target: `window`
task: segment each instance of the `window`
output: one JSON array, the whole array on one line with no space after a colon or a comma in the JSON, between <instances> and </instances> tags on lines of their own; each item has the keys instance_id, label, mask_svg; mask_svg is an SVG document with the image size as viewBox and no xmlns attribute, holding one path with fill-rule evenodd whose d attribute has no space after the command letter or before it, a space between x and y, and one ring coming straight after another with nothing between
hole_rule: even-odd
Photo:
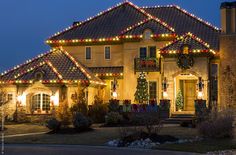
<instances>
[{"instance_id":1,"label":"window","mask_svg":"<svg viewBox=\"0 0 236 155\"><path fill-rule=\"evenodd\" d=\"M105 47L105 59L108 60L111 58L110 55L111 57L110 52L110 47Z\"/></svg>"},{"instance_id":2,"label":"window","mask_svg":"<svg viewBox=\"0 0 236 155\"><path fill-rule=\"evenodd\" d=\"M32 97L31 102L33 110L36 111L40 110L41 111L49 111L50 109L50 96L46 94L44 94L40 93L42 94L37 94L33 96Z\"/></svg>"},{"instance_id":3,"label":"window","mask_svg":"<svg viewBox=\"0 0 236 155\"><path fill-rule=\"evenodd\" d=\"M7 100L10 101L14 100L13 99L13 94L8 94L7 96Z\"/></svg>"},{"instance_id":4,"label":"window","mask_svg":"<svg viewBox=\"0 0 236 155\"><path fill-rule=\"evenodd\" d=\"M149 57L152 58L156 58L156 47L155 46L151 46L150 48L149 46Z\"/></svg>"},{"instance_id":5,"label":"window","mask_svg":"<svg viewBox=\"0 0 236 155\"><path fill-rule=\"evenodd\" d=\"M151 30L145 30L144 35L144 39L147 40L151 39L151 32L152 34Z\"/></svg>"},{"instance_id":6,"label":"window","mask_svg":"<svg viewBox=\"0 0 236 155\"><path fill-rule=\"evenodd\" d=\"M91 58L91 47L86 47L86 60L90 60Z\"/></svg>"},{"instance_id":7,"label":"window","mask_svg":"<svg viewBox=\"0 0 236 155\"><path fill-rule=\"evenodd\" d=\"M218 64L211 64L211 100L213 101L217 101L218 99Z\"/></svg>"},{"instance_id":8,"label":"window","mask_svg":"<svg viewBox=\"0 0 236 155\"><path fill-rule=\"evenodd\" d=\"M145 47L141 47L140 50L140 58L146 58L147 56L147 48Z\"/></svg>"},{"instance_id":9,"label":"window","mask_svg":"<svg viewBox=\"0 0 236 155\"><path fill-rule=\"evenodd\" d=\"M156 101L157 97L157 82L152 82L154 81L151 82L150 80L149 85L149 99L151 100L155 99Z\"/></svg>"}]
</instances>

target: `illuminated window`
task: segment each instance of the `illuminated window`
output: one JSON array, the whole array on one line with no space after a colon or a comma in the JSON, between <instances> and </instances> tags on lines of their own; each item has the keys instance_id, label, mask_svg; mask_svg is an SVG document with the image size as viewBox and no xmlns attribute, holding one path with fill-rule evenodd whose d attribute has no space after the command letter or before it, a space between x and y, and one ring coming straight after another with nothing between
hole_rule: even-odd
<instances>
[{"instance_id":1,"label":"illuminated window","mask_svg":"<svg viewBox=\"0 0 236 155\"><path fill-rule=\"evenodd\" d=\"M106 60L110 60L111 57L110 52L110 47L105 47L105 58Z\"/></svg>"},{"instance_id":2,"label":"illuminated window","mask_svg":"<svg viewBox=\"0 0 236 155\"><path fill-rule=\"evenodd\" d=\"M12 101L13 99L13 94L8 94L7 97L8 101Z\"/></svg>"},{"instance_id":3,"label":"illuminated window","mask_svg":"<svg viewBox=\"0 0 236 155\"><path fill-rule=\"evenodd\" d=\"M149 99L151 100L155 99L156 101L157 97L157 82L153 81L150 81L149 84Z\"/></svg>"},{"instance_id":4,"label":"illuminated window","mask_svg":"<svg viewBox=\"0 0 236 155\"><path fill-rule=\"evenodd\" d=\"M50 109L50 97L49 95L40 93L41 94L37 94L33 96L32 97L31 102L33 110L36 111L40 110L41 111L49 111Z\"/></svg>"},{"instance_id":5,"label":"illuminated window","mask_svg":"<svg viewBox=\"0 0 236 155\"><path fill-rule=\"evenodd\" d=\"M85 52L86 56L86 60L90 60L91 58L91 47L86 47L86 52L85 50L86 54Z\"/></svg>"}]
</instances>

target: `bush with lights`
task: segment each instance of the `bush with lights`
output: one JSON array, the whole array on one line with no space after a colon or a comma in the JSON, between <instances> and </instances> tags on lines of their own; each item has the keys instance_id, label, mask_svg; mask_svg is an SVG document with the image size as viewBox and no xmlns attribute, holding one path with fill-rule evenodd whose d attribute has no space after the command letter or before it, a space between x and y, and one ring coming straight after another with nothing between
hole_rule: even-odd
<instances>
[{"instance_id":1,"label":"bush with lights","mask_svg":"<svg viewBox=\"0 0 236 155\"><path fill-rule=\"evenodd\" d=\"M148 90L148 83L146 79L146 76L144 72L141 72L137 80L137 85L135 95L135 101L138 101L140 103L146 103L148 100L148 95L149 97Z\"/></svg>"}]
</instances>

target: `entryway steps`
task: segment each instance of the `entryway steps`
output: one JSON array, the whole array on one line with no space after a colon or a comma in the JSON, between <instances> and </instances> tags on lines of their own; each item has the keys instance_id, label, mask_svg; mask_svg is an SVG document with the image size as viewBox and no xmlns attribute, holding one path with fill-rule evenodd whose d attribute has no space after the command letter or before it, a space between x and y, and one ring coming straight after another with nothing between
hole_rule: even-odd
<instances>
[{"instance_id":1,"label":"entryway steps","mask_svg":"<svg viewBox=\"0 0 236 155\"><path fill-rule=\"evenodd\" d=\"M172 114L171 117L164 121L165 124L180 124L182 122L191 122L193 120L194 116L193 114Z\"/></svg>"}]
</instances>

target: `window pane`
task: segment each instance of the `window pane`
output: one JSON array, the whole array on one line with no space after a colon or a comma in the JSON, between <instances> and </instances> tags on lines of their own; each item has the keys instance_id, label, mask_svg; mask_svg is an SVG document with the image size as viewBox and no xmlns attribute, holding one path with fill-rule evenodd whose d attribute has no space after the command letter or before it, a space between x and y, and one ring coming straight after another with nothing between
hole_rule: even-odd
<instances>
[{"instance_id":1,"label":"window pane","mask_svg":"<svg viewBox=\"0 0 236 155\"><path fill-rule=\"evenodd\" d=\"M147 39L151 39L151 32L152 31L149 30L145 31L145 37L143 38Z\"/></svg>"},{"instance_id":2,"label":"window pane","mask_svg":"<svg viewBox=\"0 0 236 155\"><path fill-rule=\"evenodd\" d=\"M13 99L13 94L8 94L7 99L8 97L8 101L12 101Z\"/></svg>"},{"instance_id":3,"label":"window pane","mask_svg":"<svg viewBox=\"0 0 236 155\"><path fill-rule=\"evenodd\" d=\"M150 100L157 99L157 94L156 96L157 92L157 83L155 82L149 82L149 96Z\"/></svg>"},{"instance_id":4,"label":"window pane","mask_svg":"<svg viewBox=\"0 0 236 155\"><path fill-rule=\"evenodd\" d=\"M150 58L156 58L156 47L154 45L153 47L149 47L150 54Z\"/></svg>"},{"instance_id":5,"label":"window pane","mask_svg":"<svg viewBox=\"0 0 236 155\"><path fill-rule=\"evenodd\" d=\"M50 109L50 96L46 94L43 94L42 108L43 111L49 111Z\"/></svg>"},{"instance_id":6,"label":"window pane","mask_svg":"<svg viewBox=\"0 0 236 155\"><path fill-rule=\"evenodd\" d=\"M86 59L91 59L91 47L86 47Z\"/></svg>"},{"instance_id":7,"label":"window pane","mask_svg":"<svg viewBox=\"0 0 236 155\"><path fill-rule=\"evenodd\" d=\"M105 59L110 59L110 47L105 47Z\"/></svg>"},{"instance_id":8,"label":"window pane","mask_svg":"<svg viewBox=\"0 0 236 155\"><path fill-rule=\"evenodd\" d=\"M32 97L32 104L31 102L33 110L36 111L41 109L40 106L41 95L39 94L35 95Z\"/></svg>"},{"instance_id":9,"label":"window pane","mask_svg":"<svg viewBox=\"0 0 236 155\"><path fill-rule=\"evenodd\" d=\"M140 58L146 58L147 56L147 48L145 47L141 47L140 50Z\"/></svg>"}]
</instances>

